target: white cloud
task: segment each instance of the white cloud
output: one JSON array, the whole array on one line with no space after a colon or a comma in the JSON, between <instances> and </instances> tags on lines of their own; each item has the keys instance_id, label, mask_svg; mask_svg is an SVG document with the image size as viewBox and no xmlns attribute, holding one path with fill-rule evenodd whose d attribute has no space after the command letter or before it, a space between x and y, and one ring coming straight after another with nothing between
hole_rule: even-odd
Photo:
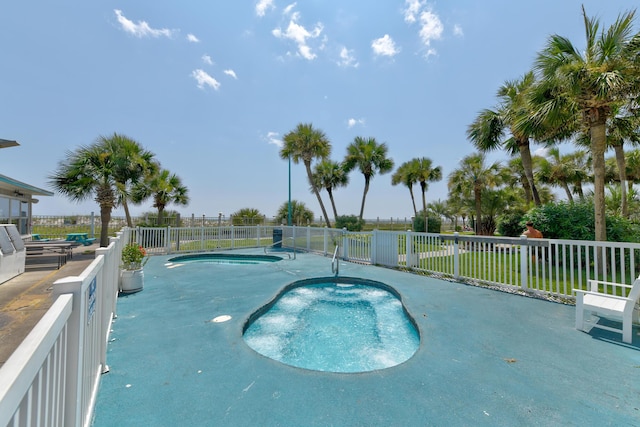
<instances>
[{"instance_id":1,"label":"white cloud","mask_svg":"<svg viewBox=\"0 0 640 427\"><path fill-rule=\"evenodd\" d=\"M321 34L323 30L323 25L320 23L316 24L314 28L310 30L307 29L298 23L300 16L299 12L294 12L291 16L288 27L284 31L279 27L271 31L276 38L288 39L295 42L298 48L298 55L299 55L308 60L312 60L316 58L316 54L312 52L312 48L308 45L308 40L318 38Z\"/></svg>"},{"instance_id":2,"label":"white cloud","mask_svg":"<svg viewBox=\"0 0 640 427\"><path fill-rule=\"evenodd\" d=\"M197 43L201 41L196 37L196 36L192 34L188 34L187 36L187 40L190 42Z\"/></svg>"},{"instance_id":3,"label":"white cloud","mask_svg":"<svg viewBox=\"0 0 640 427\"><path fill-rule=\"evenodd\" d=\"M426 1L414 0L405 0L406 9L404 11L404 18L406 22L411 23L416 22L416 17L424 6Z\"/></svg>"},{"instance_id":4,"label":"white cloud","mask_svg":"<svg viewBox=\"0 0 640 427\"><path fill-rule=\"evenodd\" d=\"M431 46L432 41L441 39L444 27L438 15L432 9L425 0L405 0L406 7L404 11L405 22L412 24L418 21L420 26L419 36L426 50L425 57L436 54L436 50ZM458 35L462 35L462 29L457 25L454 29L454 33Z\"/></svg>"},{"instance_id":5,"label":"white cloud","mask_svg":"<svg viewBox=\"0 0 640 427\"><path fill-rule=\"evenodd\" d=\"M211 76L202 69L197 69L192 72L192 76L197 82L198 88L204 89L207 85L215 90L219 90L220 84L215 78Z\"/></svg>"},{"instance_id":6,"label":"white cloud","mask_svg":"<svg viewBox=\"0 0 640 427\"><path fill-rule=\"evenodd\" d=\"M464 36L464 33L462 28L460 25L456 24L454 27L453 32L455 36L459 36L460 37Z\"/></svg>"},{"instance_id":7,"label":"white cloud","mask_svg":"<svg viewBox=\"0 0 640 427\"><path fill-rule=\"evenodd\" d=\"M372 40L371 46L375 54L379 56L387 56L392 57L399 53L399 49L396 47L395 43L391 37L387 33L383 37L376 39Z\"/></svg>"},{"instance_id":8,"label":"white cloud","mask_svg":"<svg viewBox=\"0 0 640 427\"><path fill-rule=\"evenodd\" d=\"M365 124L365 120L364 119L360 119L350 118L347 122L347 127L350 128L351 128L358 124L360 125L364 125Z\"/></svg>"},{"instance_id":9,"label":"white cloud","mask_svg":"<svg viewBox=\"0 0 640 427\"><path fill-rule=\"evenodd\" d=\"M438 16L434 13L430 11L423 11L420 15L420 20L421 28L419 34L425 47L430 48L431 42L433 40L437 40L441 38L443 30L443 25Z\"/></svg>"},{"instance_id":10,"label":"white cloud","mask_svg":"<svg viewBox=\"0 0 640 427\"><path fill-rule=\"evenodd\" d=\"M353 50L350 50L345 47L342 47L340 53L340 59L337 64L344 67L350 67L357 68L359 65L353 53Z\"/></svg>"},{"instance_id":11,"label":"white cloud","mask_svg":"<svg viewBox=\"0 0 640 427\"><path fill-rule=\"evenodd\" d=\"M162 36L171 38L175 30L163 29L157 29L151 28L147 22L143 21L139 21L135 23L124 16L121 10L114 9L118 21L124 31L130 33L139 38L148 37L158 37Z\"/></svg>"},{"instance_id":12,"label":"white cloud","mask_svg":"<svg viewBox=\"0 0 640 427\"><path fill-rule=\"evenodd\" d=\"M271 131L267 133L266 137L264 137L269 144L273 144L279 147L280 149L283 145L283 141L282 140L278 138L279 134L279 133Z\"/></svg>"},{"instance_id":13,"label":"white cloud","mask_svg":"<svg viewBox=\"0 0 640 427\"><path fill-rule=\"evenodd\" d=\"M287 6L285 8L282 13L284 14L282 15L289 15L293 9L294 9L297 4L297 2L293 2L295 3L290 4Z\"/></svg>"},{"instance_id":14,"label":"white cloud","mask_svg":"<svg viewBox=\"0 0 640 427\"><path fill-rule=\"evenodd\" d=\"M214 63L212 59L209 55L205 54L201 57L201 58L203 62L209 65L213 65L213 63Z\"/></svg>"},{"instance_id":15,"label":"white cloud","mask_svg":"<svg viewBox=\"0 0 640 427\"><path fill-rule=\"evenodd\" d=\"M234 78L235 79L237 79L237 76L235 72L231 69L228 69L223 71L224 73L225 74L230 76Z\"/></svg>"},{"instance_id":16,"label":"white cloud","mask_svg":"<svg viewBox=\"0 0 640 427\"><path fill-rule=\"evenodd\" d=\"M273 4L273 0L259 0L256 5L255 8L256 13L259 17L263 17L266 13L267 9L272 9L276 7Z\"/></svg>"}]
</instances>

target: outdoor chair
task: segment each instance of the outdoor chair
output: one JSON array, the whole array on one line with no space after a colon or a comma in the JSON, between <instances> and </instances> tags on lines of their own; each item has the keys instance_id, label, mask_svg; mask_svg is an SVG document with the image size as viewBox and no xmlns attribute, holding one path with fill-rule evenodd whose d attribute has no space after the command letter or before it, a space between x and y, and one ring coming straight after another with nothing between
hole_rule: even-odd
<instances>
[{"instance_id":1,"label":"outdoor chair","mask_svg":"<svg viewBox=\"0 0 640 427\"><path fill-rule=\"evenodd\" d=\"M598 328L622 334L623 343L632 343L632 325L636 303L640 296L640 276L630 285L594 280L588 280L589 290L574 289L576 296L576 329L585 331L585 322L593 315L600 317L611 318L622 323L620 328L611 327L596 322L592 322L592 327ZM621 295L614 295L610 293L606 293L608 289L614 293L616 289L622 289ZM599 286L602 286L604 291L599 291Z\"/></svg>"}]
</instances>

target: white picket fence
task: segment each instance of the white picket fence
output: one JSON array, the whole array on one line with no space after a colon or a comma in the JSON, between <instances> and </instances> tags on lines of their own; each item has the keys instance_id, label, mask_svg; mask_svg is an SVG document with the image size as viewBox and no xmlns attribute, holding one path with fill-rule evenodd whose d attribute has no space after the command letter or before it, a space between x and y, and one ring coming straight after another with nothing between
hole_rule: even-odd
<instances>
[{"instance_id":1,"label":"white picket fence","mask_svg":"<svg viewBox=\"0 0 640 427\"><path fill-rule=\"evenodd\" d=\"M123 244L128 241L128 233L111 239L109 247L96 249L96 257L80 276L67 277L54 282L54 303L22 343L0 369L0 426L41 426L45 427L90 426L101 374L108 370L106 362L106 348L112 320L115 315L120 260Z\"/></svg>"},{"instance_id":2,"label":"white picket fence","mask_svg":"<svg viewBox=\"0 0 640 427\"><path fill-rule=\"evenodd\" d=\"M89 426L102 373L107 372L106 350L111 323L116 311L120 257L124 244L135 241L145 247L150 254L163 254L257 247L264 247L266 252L275 245L284 249L312 252L327 256L332 256L337 247L340 259L427 273L459 281L492 285L539 293L567 299L573 299L573 288L585 289L587 280L596 279L629 284L640 268L640 244L604 242L492 237L387 231L359 232L313 227L259 226L220 227L158 228L124 229L108 246L97 250L95 259L80 276L61 279L54 284L55 303L0 370L0 426Z\"/></svg>"}]
</instances>

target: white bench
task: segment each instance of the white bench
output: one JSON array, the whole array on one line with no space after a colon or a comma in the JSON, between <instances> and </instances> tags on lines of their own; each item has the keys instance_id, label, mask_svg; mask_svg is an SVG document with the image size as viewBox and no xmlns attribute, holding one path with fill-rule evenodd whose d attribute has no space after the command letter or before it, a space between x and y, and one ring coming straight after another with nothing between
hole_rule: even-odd
<instances>
[{"instance_id":1,"label":"white bench","mask_svg":"<svg viewBox=\"0 0 640 427\"><path fill-rule=\"evenodd\" d=\"M585 331L585 312L594 315L611 318L622 322L621 329L603 325L593 322L592 327L620 333L625 343L632 343L632 329L633 315L636 303L640 296L640 275L632 285L593 280L588 280L589 290L574 289L576 296L576 329ZM622 289L621 296L605 293L608 291L615 292L616 288ZM605 292L599 292L599 285L602 285Z\"/></svg>"}]
</instances>

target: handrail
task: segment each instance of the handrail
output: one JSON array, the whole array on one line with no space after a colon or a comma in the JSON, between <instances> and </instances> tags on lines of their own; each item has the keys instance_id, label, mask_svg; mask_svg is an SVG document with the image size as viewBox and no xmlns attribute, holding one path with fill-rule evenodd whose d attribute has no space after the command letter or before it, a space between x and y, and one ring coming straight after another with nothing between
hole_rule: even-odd
<instances>
[{"instance_id":1,"label":"handrail","mask_svg":"<svg viewBox=\"0 0 640 427\"><path fill-rule=\"evenodd\" d=\"M273 244L266 245L264 248L264 253L267 254L268 252L267 253L268 248L272 248L279 244L281 245L284 241L284 237L283 239L272 243ZM289 258L290 259L296 259L295 241L294 240L293 251L293 258L291 256L291 252L285 251L282 252L286 253ZM289 236L289 239L293 240L293 238Z\"/></svg>"},{"instance_id":2,"label":"handrail","mask_svg":"<svg viewBox=\"0 0 640 427\"><path fill-rule=\"evenodd\" d=\"M333 256L331 265L332 269L332 273L334 273L336 277L339 275L339 259L337 258L337 254L339 249L339 245L336 245Z\"/></svg>"}]
</instances>

